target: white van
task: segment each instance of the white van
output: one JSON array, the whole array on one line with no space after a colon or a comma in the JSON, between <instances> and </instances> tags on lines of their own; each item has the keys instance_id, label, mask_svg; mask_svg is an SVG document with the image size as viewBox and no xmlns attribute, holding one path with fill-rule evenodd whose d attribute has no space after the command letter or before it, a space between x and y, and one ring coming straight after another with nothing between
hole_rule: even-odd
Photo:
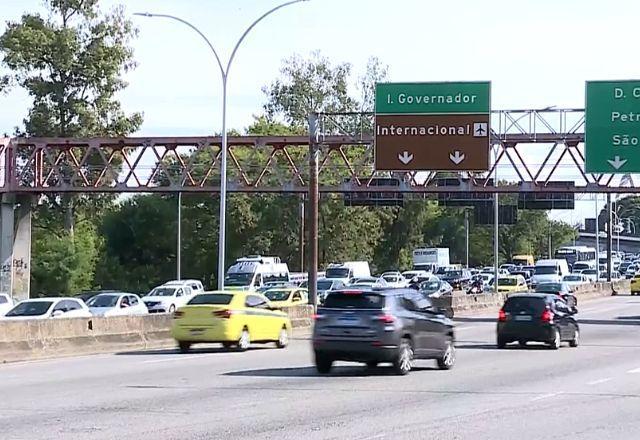
<instances>
[{"instance_id":1,"label":"white van","mask_svg":"<svg viewBox=\"0 0 640 440\"><path fill-rule=\"evenodd\" d=\"M553 282L560 283L565 274L566 275L570 273L567 261L564 259L545 259L536 261L534 274L531 279L531 284L534 289L537 284Z\"/></svg>"},{"instance_id":2,"label":"white van","mask_svg":"<svg viewBox=\"0 0 640 440\"><path fill-rule=\"evenodd\" d=\"M265 257L258 255L253 255L246 257L238 258L236 261L228 270L224 280L224 287L233 290L254 290L259 288L268 282L289 282L289 270L287 264L281 262L279 257Z\"/></svg>"},{"instance_id":3,"label":"white van","mask_svg":"<svg viewBox=\"0 0 640 440\"><path fill-rule=\"evenodd\" d=\"M339 264L329 264L325 272L325 278L330 279L335 279L343 281L346 285L351 278L367 278L371 276L369 265L367 261L352 261Z\"/></svg>"}]
</instances>

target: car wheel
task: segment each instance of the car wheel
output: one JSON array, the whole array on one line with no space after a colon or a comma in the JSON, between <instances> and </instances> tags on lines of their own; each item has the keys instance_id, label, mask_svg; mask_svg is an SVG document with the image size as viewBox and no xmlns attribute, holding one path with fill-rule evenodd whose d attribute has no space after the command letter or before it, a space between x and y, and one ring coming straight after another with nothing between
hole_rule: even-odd
<instances>
[{"instance_id":1,"label":"car wheel","mask_svg":"<svg viewBox=\"0 0 640 440\"><path fill-rule=\"evenodd\" d=\"M497 345L498 349L502 349L506 348L506 344L507 344L506 340L500 337L498 337L497 340Z\"/></svg>"},{"instance_id":2,"label":"car wheel","mask_svg":"<svg viewBox=\"0 0 640 440\"><path fill-rule=\"evenodd\" d=\"M368 361L366 364L368 369L374 369L378 366L378 362L376 361Z\"/></svg>"},{"instance_id":3,"label":"car wheel","mask_svg":"<svg viewBox=\"0 0 640 440\"><path fill-rule=\"evenodd\" d=\"M169 308L168 311L168 313L174 313L176 308L174 307L176 306L172 304Z\"/></svg>"},{"instance_id":4,"label":"car wheel","mask_svg":"<svg viewBox=\"0 0 640 440\"><path fill-rule=\"evenodd\" d=\"M526 348L527 342L526 340L520 340L518 341L520 346L520 347L524 348L525 346Z\"/></svg>"},{"instance_id":5,"label":"car wheel","mask_svg":"<svg viewBox=\"0 0 640 440\"><path fill-rule=\"evenodd\" d=\"M238 349L241 351L245 351L249 348L251 340L250 339L250 335L248 329L245 327L242 331L242 332L238 341Z\"/></svg>"},{"instance_id":6,"label":"car wheel","mask_svg":"<svg viewBox=\"0 0 640 440\"><path fill-rule=\"evenodd\" d=\"M234 343L230 342L222 342L222 344L223 348L228 349L233 347L234 345Z\"/></svg>"},{"instance_id":7,"label":"car wheel","mask_svg":"<svg viewBox=\"0 0 640 440\"><path fill-rule=\"evenodd\" d=\"M189 352L191 347L191 343L189 342L183 341L179 341L178 343L179 349L181 353L187 353Z\"/></svg>"},{"instance_id":8,"label":"car wheel","mask_svg":"<svg viewBox=\"0 0 640 440\"><path fill-rule=\"evenodd\" d=\"M439 369L446 370L452 369L455 364L456 356L455 348L454 344L452 340L447 340L447 346L444 353L442 357L437 359L437 364Z\"/></svg>"},{"instance_id":9,"label":"car wheel","mask_svg":"<svg viewBox=\"0 0 640 440\"><path fill-rule=\"evenodd\" d=\"M549 344L549 347L554 350L556 350L560 348L561 344L561 338L560 333L558 329L554 329L553 338Z\"/></svg>"},{"instance_id":10,"label":"car wheel","mask_svg":"<svg viewBox=\"0 0 640 440\"><path fill-rule=\"evenodd\" d=\"M286 347L288 344L288 333L286 327L284 327L280 330L279 334L278 339L276 342L276 346L281 349Z\"/></svg>"},{"instance_id":11,"label":"car wheel","mask_svg":"<svg viewBox=\"0 0 640 440\"><path fill-rule=\"evenodd\" d=\"M327 355L316 352L315 355L315 362L316 370L321 374L328 374L332 368L333 360L329 357Z\"/></svg>"},{"instance_id":12,"label":"car wheel","mask_svg":"<svg viewBox=\"0 0 640 440\"><path fill-rule=\"evenodd\" d=\"M578 347L579 343L579 339L580 335L579 330L577 327L574 332L574 336L573 338L569 343L570 347Z\"/></svg>"},{"instance_id":13,"label":"car wheel","mask_svg":"<svg viewBox=\"0 0 640 440\"><path fill-rule=\"evenodd\" d=\"M404 375L408 374L411 369L413 365L413 356L414 358L413 348L411 342L408 338L403 338L400 345L397 356L393 363L393 367L396 374L400 375Z\"/></svg>"}]
</instances>

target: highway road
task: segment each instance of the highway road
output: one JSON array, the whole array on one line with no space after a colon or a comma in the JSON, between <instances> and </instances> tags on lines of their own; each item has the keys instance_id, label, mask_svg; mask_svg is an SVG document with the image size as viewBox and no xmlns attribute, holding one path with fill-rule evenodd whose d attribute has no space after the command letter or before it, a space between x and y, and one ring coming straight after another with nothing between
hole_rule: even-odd
<instances>
[{"instance_id":1,"label":"highway road","mask_svg":"<svg viewBox=\"0 0 640 440\"><path fill-rule=\"evenodd\" d=\"M638 440L640 436L640 297L618 296L580 303L582 346L551 351L542 347L495 349L495 313L458 319L458 363L452 371L437 371L431 361L418 361L416 370L405 377L394 376L384 367L369 371L359 364L340 364L328 378L314 373L309 340L295 339L288 349L257 348L243 354L209 347L183 356L172 350L111 354L0 365L0 436L3 440L50 439L184 440L189 439L469 439L514 439L523 440L549 438Z\"/></svg>"}]
</instances>

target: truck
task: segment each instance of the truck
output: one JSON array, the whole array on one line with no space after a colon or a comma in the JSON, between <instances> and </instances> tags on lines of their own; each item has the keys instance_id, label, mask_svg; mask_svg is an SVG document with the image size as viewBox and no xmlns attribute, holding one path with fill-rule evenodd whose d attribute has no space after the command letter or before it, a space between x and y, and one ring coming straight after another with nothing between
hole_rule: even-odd
<instances>
[{"instance_id":1,"label":"truck","mask_svg":"<svg viewBox=\"0 0 640 440\"><path fill-rule=\"evenodd\" d=\"M413 250L413 270L424 270L431 273L435 273L436 270L441 267L446 267L450 266L450 261L449 248L418 248Z\"/></svg>"},{"instance_id":2,"label":"truck","mask_svg":"<svg viewBox=\"0 0 640 440\"><path fill-rule=\"evenodd\" d=\"M339 280L347 284L353 278L370 277L371 275L369 265L367 261L350 261L342 263L333 263L328 265L325 271L325 279L334 279Z\"/></svg>"},{"instance_id":3,"label":"truck","mask_svg":"<svg viewBox=\"0 0 640 440\"><path fill-rule=\"evenodd\" d=\"M232 266L230 266L224 280L224 287L233 290L255 290L261 287L266 283L271 282L290 282L290 275L287 263L282 263L279 257L269 257L258 255L250 255L250 256L238 258Z\"/></svg>"}]
</instances>

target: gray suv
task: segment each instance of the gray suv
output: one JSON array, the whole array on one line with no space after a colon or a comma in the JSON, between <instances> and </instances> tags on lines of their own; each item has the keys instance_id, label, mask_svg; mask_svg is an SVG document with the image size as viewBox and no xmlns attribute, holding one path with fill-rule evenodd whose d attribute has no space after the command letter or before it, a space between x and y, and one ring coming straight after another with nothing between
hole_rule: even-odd
<instances>
[{"instance_id":1,"label":"gray suv","mask_svg":"<svg viewBox=\"0 0 640 440\"><path fill-rule=\"evenodd\" d=\"M413 289L372 290L342 290L330 292L326 298L323 306L318 308L313 333L313 345L316 367L319 373L329 373L334 361L350 361L366 363L372 369L382 362L391 362L396 374L405 375L410 371L413 365L414 359L436 359L439 369L451 369L455 363L454 324L439 309L435 308L429 299Z\"/></svg>"}]
</instances>

